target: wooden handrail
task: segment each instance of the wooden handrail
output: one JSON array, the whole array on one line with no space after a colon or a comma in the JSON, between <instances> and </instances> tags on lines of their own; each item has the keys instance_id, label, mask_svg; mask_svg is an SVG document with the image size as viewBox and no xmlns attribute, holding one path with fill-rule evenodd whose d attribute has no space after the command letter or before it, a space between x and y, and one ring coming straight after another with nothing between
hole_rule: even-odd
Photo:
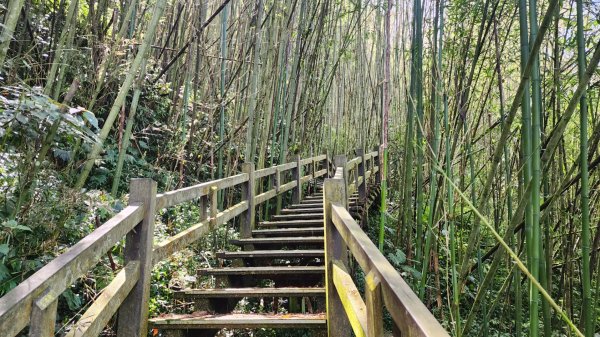
<instances>
[{"instance_id":1,"label":"wooden handrail","mask_svg":"<svg viewBox=\"0 0 600 337\"><path fill-rule=\"evenodd\" d=\"M377 152L365 153L357 150L358 157L346 162L344 166L337 167L334 178L325 180L324 187L326 288L327 298L328 336L348 336L351 328L356 336L382 336L383 304L387 308L396 326L402 335L411 336L444 337L449 335L441 325L429 311L399 274L372 242L347 210L348 198L357 188L360 192L376 174L379 165L375 166L373 160L379 156ZM355 294L356 287L347 272L348 266L347 257L349 251L366 275L365 302Z\"/></svg>"},{"instance_id":2,"label":"wooden handrail","mask_svg":"<svg viewBox=\"0 0 600 337\"><path fill-rule=\"evenodd\" d=\"M100 257L104 255L142 220L144 213L144 205L133 205L127 207L72 247L66 252L50 262L5 295L0 300L0 330L3 336L14 336L29 324L32 311L39 310L43 311L57 302L59 296L80 276L96 264Z\"/></svg>"},{"instance_id":3,"label":"wooden handrail","mask_svg":"<svg viewBox=\"0 0 600 337\"><path fill-rule=\"evenodd\" d=\"M126 237L125 252L125 266L90 307L67 336L97 336L113 315L118 312L120 325L118 329L118 337L146 336L150 273L153 265L198 240L212 229L238 216L243 216L241 233L251 231L254 227L254 210L255 206L291 190L301 199L302 184L319 177L329 174L330 161L328 155L319 155L263 169L255 171L252 164L244 164L244 173L159 194L156 193L156 183L149 179L133 179L130 186L130 205L68 250L50 262L0 299L0 329L3 337L16 336L29 324L31 337L53 336L58 298L78 277L88 271L115 245ZM185 230L154 245L152 236L156 210L169 207L198 199L200 204L201 221ZM228 188L242 188L242 201L223 210L217 208L217 193ZM274 188L254 196L254 184L267 176L275 181ZM282 181L290 170L296 173L291 181ZM310 165L305 175L304 168ZM210 208L207 215L207 204Z\"/></svg>"}]
</instances>

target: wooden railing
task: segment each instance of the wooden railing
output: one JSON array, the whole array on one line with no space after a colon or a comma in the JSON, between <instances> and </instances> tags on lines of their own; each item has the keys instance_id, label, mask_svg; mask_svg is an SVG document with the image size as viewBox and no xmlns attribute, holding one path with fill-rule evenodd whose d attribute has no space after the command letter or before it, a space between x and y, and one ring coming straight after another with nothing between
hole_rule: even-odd
<instances>
[{"instance_id":1,"label":"wooden railing","mask_svg":"<svg viewBox=\"0 0 600 337\"><path fill-rule=\"evenodd\" d=\"M377 152L365 155L362 151L357 151L357 157L347 162L344 156L335 156L334 161L336 168L334 177L324 181L325 246L327 313L328 336L349 336L352 330L357 337L365 336L374 337L383 336L383 307L387 308L395 325L394 336L414 336L443 337L449 335L368 237L348 211L348 197L358 190L359 199L366 195L367 182L375 175L380 165L376 165ZM364 301L352 278L349 269L349 253L365 273Z\"/></svg>"},{"instance_id":2,"label":"wooden railing","mask_svg":"<svg viewBox=\"0 0 600 337\"><path fill-rule=\"evenodd\" d=\"M298 202L302 197L303 184L319 177L330 175L330 162L326 154L305 159L298 157L294 162L254 171L254 164L243 164L241 174L157 195L156 183L150 179L133 179L130 185L129 206L17 286L0 299L0 337L16 336L29 324L29 336L36 337L54 336L58 298L76 279L95 266L108 251L125 237L124 267L91 305L68 333L67 337L98 336L114 315L118 315L117 335L121 337L146 336L151 272L153 265L196 241L212 229L236 217L241 215L241 237L249 237L255 225L255 206L291 190L293 202ZM156 211L190 201L198 201L201 217L201 221L176 235L153 245L153 236ZM242 200L224 209L218 210L217 194L229 188L240 188ZM256 185L264 178L272 178L274 183L270 189L255 196Z\"/></svg>"}]
</instances>

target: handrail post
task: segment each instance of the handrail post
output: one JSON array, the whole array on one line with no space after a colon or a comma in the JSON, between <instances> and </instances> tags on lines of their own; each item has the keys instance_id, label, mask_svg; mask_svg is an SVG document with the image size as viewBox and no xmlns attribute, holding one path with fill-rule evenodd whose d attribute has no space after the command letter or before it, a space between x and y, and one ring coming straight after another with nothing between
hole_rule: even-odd
<instances>
[{"instance_id":1,"label":"handrail post","mask_svg":"<svg viewBox=\"0 0 600 337\"><path fill-rule=\"evenodd\" d=\"M355 152L356 155L362 159L358 165L358 177L362 177L362 181L360 185L358 186L357 187L359 195L359 199L362 203L366 199L367 193L367 187L365 164L365 153L364 149L360 148L362 149L356 149Z\"/></svg>"},{"instance_id":2,"label":"handrail post","mask_svg":"<svg viewBox=\"0 0 600 337\"><path fill-rule=\"evenodd\" d=\"M152 264L153 235L154 230L157 184L152 179L142 178L144 179L132 179L130 183L130 204L144 204L144 216L141 222L131 231L127 234L124 252L125 261L125 265L130 261L139 261L140 269L139 278L136 284L122 304L118 316L118 337L146 336L147 332L148 307L149 301Z\"/></svg>"},{"instance_id":3,"label":"handrail post","mask_svg":"<svg viewBox=\"0 0 600 337\"><path fill-rule=\"evenodd\" d=\"M367 310L367 337L376 337L383 336L383 304L381 286L380 280L373 272L369 272L365 278L365 302Z\"/></svg>"},{"instance_id":4,"label":"handrail post","mask_svg":"<svg viewBox=\"0 0 600 337\"><path fill-rule=\"evenodd\" d=\"M55 326L56 322L58 298L52 294L50 288L39 298L32 303L29 336L32 337L53 337L55 334Z\"/></svg>"},{"instance_id":5,"label":"handrail post","mask_svg":"<svg viewBox=\"0 0 600 337\"><path fill-rule=\"evenodd\" d=\"M207 208L208 204L208 198L205 194L204 196L200 197L198 205L200 212L199 216L201 221L207 220L208 216Z\"/></svg>"},{"instance_id":6,"label":"handrail post","mask_svg":"<svg viewBox=\"0 0 600 337\"><path fill-rule=\"evenodd\" d=\"M382 169L381 165L383 153L383 146L380 146L375 148L375 151L379 152L378 153L378 155L374 162L374 167L378 167L378 171L375 177L375 182L377 185L381 185Z\"/></svg>"},{"instance_id":7,"label":"handrail post","mask_svg":"<svg viewBox=\"0 0 600 337\"><path fill-rule=\"evenodd\" d=\"M325 179L324 184L324 215L325 237L325 264L326 272L325 276L326 290L327 328L329 337L345 336L350 336L351 328L342 303L333 283L333 262L336 261L347 267L348 259L347 249L341 236L332 221L331 205L334 204L342 205L347 208L347 204L346 185L345 178L333 178ZM338 166L339 170L344 166Z\"/></svg>"},{"instance_id":8,"label":"handrail post","mask_svg":"<svg viewBox=\"0 0 600 337\"><path fill-rule=\"evenodd\" d=\"M300 155L296 155L296 161L297 165L293 170L293 177L295 181L296 179L297 184L295 188L292 190L292 202L295 203L299 203L302 199L302 188L301 179L303 174Z\"/></svg>"},{"instance_id":9,"label":"handrail post","mask_svg":"<svg viewBox=\"0 0 600 337\"><path fill-rule=\"evenodd\" d=\"M312 177L311 188L312 193L314 193L316 190L316 184L317 182L316 173L318 170L317 164L318 162L313 158L311 162L311 173Z\"/></svg>"},{"instance_id":10,"label":"handrail post","mask_svg":"<svg viewBox=\"0 0 600 337\"><path fill-rule=\"evenodd\" d=\"M343 170L342 174L344 181L344 194L346 197L346 202L347 204L348 192L347 194L348 188L348 177L346 163L347 165L347 159L346 155L335 155L333 159L333 163L336 170L341 168ZM336 171L332 174L335 175Z\"/></svg>"},{"instance_id":11,"label":"handrail post","mask_svg":"<svg viewBox=\"0 0 600 337\"><path fill-rule=\"evenodd\" d=\"M211 232L217 226L216 219L218 212L218 188L215 186L211 186L208 193L209 193L210 204L209 215L209 225Z\"/></svg>"},{"instance_id":12,"label":"handrail post","mask_svg":"<svg viewBox=\"0 0 600 337\"><path fill-rule=\"evenodd\" d=\"M255 227L255 207L254 198L255 190L254 167L254 163L242 163L242 172L248 174L248 181L242 185L242 198L246 200L248 207L241 218L241 223L240 230L241 238L251 238L252 231Z\"/></svg>"}]
</instances>

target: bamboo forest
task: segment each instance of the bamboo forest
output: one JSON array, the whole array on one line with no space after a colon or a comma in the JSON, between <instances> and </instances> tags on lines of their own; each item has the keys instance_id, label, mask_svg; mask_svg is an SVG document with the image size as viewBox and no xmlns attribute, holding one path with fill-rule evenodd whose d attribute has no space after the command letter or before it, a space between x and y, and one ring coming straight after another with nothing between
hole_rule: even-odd
<instances>
[{"instance_id":1,"label":"bamboo forest","mask_svg":"<svg viewBox=\"0 0 600 337\"><path fill-rule=\"evenodd\" d=\"M455 336L600 336L600 0L0 0L0 336Z\"/></svg>"}]
</instances>

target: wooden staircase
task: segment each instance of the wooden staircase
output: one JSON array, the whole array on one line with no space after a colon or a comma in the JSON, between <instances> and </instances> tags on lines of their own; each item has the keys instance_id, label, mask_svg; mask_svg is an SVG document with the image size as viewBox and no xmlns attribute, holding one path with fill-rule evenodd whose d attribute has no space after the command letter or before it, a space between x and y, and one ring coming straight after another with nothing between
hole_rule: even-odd
<instances>
[{"instance_id":1,"label":"wooden staircase","mask_svg":"<svg viewBox=\"0 0 600 337\"><path fill-rule=\"evenodd\" d=\"M393 336L450 337L363 230L370 205L378 194L380 157L377 151L367 153L357 148L355 158L348 160L346 156L334 156L333 163L327 155L319 155L257 170L252 163L243 163L239 174L157 194L157 183L150 179L132 179L128 206L0 298L0 336L16 337L28 332L30 337L50 337L55 335L58 303L61 294L76 282L77 278L93 268L115 246L124 242L123 267L97 297L66 331L65 337L104 336L107 325L116 331L116 337L146 337L150 331L153 337L230 336L253 336L256 329L276 329L276 336L352 336L384 336L383 315L385 307L391 318ZM213 230L235 219L239 224L240 237L230 242L240 250L217 252L220 267L198 270L199 278L215 281L212 289L183 289L174 293L177 308L182 307L181 312L175 312L148 320L153 266L201 239ZM185 203L197 208L200 220L180 232L156 242L153 235L157 211ZM256 223L256 207L272 199L290 197L294 202L266 221ZM237 203L219 206L218 195L227 190L242 194ZM356 269L364 274L363 289L359 290L353 280ZM257 186L270 186L256 195ZM293 333L278 333L286 328ZM308 187L309 195L301 198ZM274 331L264 330L270 336Z\"/></svg>"},{"instance_id":2,"label":"wooden staircase","mask_svg":"<svg viewBox=\"0 0 600 337\"><path fill-rule=\"evenodd\" d=\"M279 215L272 215L270 220L258 223L250 238L232 239L229 243L241 247L241 251L223 251L216 254L222 260L224 267L198 270L198 277L214 276L216 287L211 289L185 289L174 293L175 299L187 303L193 303L194 314L170 314L150 319L150 326L157 335L170 337L213 336L221 329L229 330L266 328L279 329L306 329L312 331L312 336L325 336L327 327L325 308L324 224L322 184L318 183L314 188L314 193L280 211ZM365 206L355 197L350 203L356 217L360 217ZM246 307L258 307L262 310L241 311Z\"/></svg>"}]
</instances>

